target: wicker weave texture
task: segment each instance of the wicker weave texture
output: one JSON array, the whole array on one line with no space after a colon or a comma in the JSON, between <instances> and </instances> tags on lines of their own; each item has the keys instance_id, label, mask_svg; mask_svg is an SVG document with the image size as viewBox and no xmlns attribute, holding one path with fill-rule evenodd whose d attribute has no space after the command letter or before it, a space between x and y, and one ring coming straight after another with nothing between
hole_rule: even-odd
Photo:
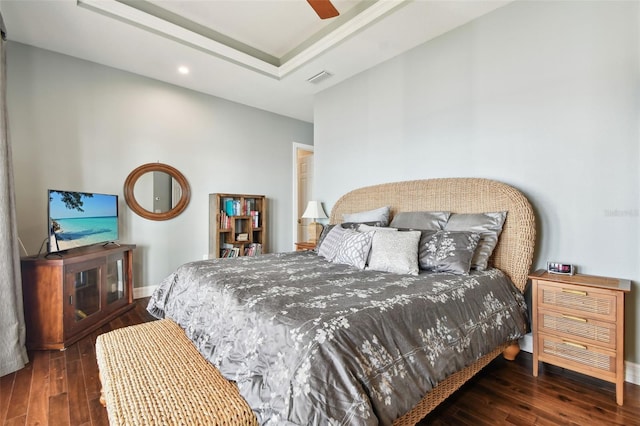
<instances>
[{"instance_id":1,"label":"wicker weave texture","mask_svg":"<svg viewBox=\"0 0 640 426\"><path fill-rule=\"evenodd\" d=\"M506 273L520 290L524 291L532 262L535 239L535 220L532 207L526 197L518 190L506 184L492 180L479 178L443 178L390 183L360 188L343 195L335 204L330 215L330 223L342 223L342 215L391 205L392 215L401 211L448 211L456 213L475 213L504 211L508 212L499 240L492 257L492 264Z\"/></svg>"},{"instance_id":2,"label":"wicker weave texture","mask_svg":"<svg viewBox=\"0 0 640 426\"><path fill-rule=\"evenodd\" d=\"M228 381L210 364L203 358L178 325L169 320L161 320L115 330L97 337L96 353L110 425L257 425L256 417L233 383Z\"/></svg>"},{"instance_id":3,"label":"wicker weave texture","mask_svg":"<svg viewBox=\"0 0 640 426\"><path fill-rule=\"evenodd\" d=\"M466 368L455 373L439 384L418 403L412 410L396 420L393 424L395 426L411 426L415 425L449 396L459 388L479 371L487 365L494 359L501 354L508 345L504 345L495 349L488 354L480 358L471 365Z\"/></svg>"}]
</instances>

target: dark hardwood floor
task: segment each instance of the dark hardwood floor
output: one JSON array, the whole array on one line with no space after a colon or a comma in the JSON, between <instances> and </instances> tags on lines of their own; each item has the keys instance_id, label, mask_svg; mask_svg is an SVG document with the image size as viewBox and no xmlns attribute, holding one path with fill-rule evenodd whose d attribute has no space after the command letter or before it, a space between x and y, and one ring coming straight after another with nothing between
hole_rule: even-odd
<instances>
[{"instance_id":1,"label":"dark hardwood floor","mask_svg":"<svg viewBox=\"0 0 640 426\"><path fill-rule=\"evenodd\" d=\"M522 352L514 363L498 358L422 421L420 425L629 425L640 425L640 386L625 383L625 403L623 407L616 406L614 385L555 367L542 365L539 378L533 378L531 374L531 355ZM148 299L136 300L136 307L70 347L65 351L35 351L29 353L30 363L24 369L0 378L0 420L3 425L108 425L106 410L99 404L100 388L95 353L95 342L97 335L118 328L154 320L145 310Z\"/></svg>"}]
</instances>

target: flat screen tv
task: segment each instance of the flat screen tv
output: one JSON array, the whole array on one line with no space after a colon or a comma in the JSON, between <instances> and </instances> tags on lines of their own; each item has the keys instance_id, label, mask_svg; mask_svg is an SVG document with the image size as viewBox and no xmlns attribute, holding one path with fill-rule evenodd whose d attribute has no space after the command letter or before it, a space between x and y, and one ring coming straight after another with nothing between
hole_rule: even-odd
<instances>
[{"instance_id":1,"label":"flat screen tv","mask_svg":"<svg viewBox=\"0 0 640 426\"><path fill-rule=\"evenodd\" d=\"M55 190L49 189L48 194L48 223L49 235L48 252L52 253L95 244L113 242L118 240L118 195Z\"/></svg>"}]
</instances>

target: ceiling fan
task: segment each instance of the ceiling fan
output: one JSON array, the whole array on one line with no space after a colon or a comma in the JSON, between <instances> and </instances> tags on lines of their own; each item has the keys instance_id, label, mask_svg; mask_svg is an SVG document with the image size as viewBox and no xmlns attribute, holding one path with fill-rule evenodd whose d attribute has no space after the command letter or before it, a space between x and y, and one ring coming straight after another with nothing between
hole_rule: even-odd
<instances>
[{"instance_id":1,"label":"ceiling fan","mask_svg":"<svg viewBox=\"0 0 640 426\"><path fill-rule=\"evenodd\" d=\"M335 17L339 15L338 11L333 5L330 0L307 0L307 1L318 15L322 19L326 19Z\"/></svg>"}]
</instances>

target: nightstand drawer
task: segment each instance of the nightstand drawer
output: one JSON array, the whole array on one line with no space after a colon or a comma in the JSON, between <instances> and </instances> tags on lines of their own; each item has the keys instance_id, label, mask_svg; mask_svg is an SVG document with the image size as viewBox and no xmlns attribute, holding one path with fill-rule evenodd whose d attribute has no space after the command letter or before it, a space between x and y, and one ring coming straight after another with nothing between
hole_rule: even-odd
<instances>
[{"instance_id":1,"label":"nightstand drawer","mask_svg":"<svg viewBox=\"0 0 640 426\"><path fill-rule=\"evenodd\" d=\"M583 344L566 339L559 338L541 333L538 334L539 354L539 360L587 374L607 380L615 379L616 375L616 355L614 351L609 351L598 346Z\"/></svg>"},{"instance_id":2,"label":"nightstand drawer","mask_svg":"<svg viewBox=\"0 0 640 426\"><path fill-rule=\"evenodd\" d=\"M616 323L606 322L596 320L582 316L569 315L562 313L550 311L539 310L538 315L539 332L549 334L556 335L588 344L593 344L608 348L615 350L616 346Z\"/></svg>"},{"instance_id":3,"label":"nightstand drawer","mask_svg":"<svg viewBox=\"0 0 640 426\"><path fill-rule=\"evenodd\" d=\"M550 285L540 281L538 288L538 296L539 308L544 309L561 309L568 314L573 313L577 314L578 316L587 315L592 318L597 318L603 320L616 321L616 297L614 293L604 291L600 291L583 286L578 286L567 284L558 285L554 284Z\"/></svg>"}]
</instances>

